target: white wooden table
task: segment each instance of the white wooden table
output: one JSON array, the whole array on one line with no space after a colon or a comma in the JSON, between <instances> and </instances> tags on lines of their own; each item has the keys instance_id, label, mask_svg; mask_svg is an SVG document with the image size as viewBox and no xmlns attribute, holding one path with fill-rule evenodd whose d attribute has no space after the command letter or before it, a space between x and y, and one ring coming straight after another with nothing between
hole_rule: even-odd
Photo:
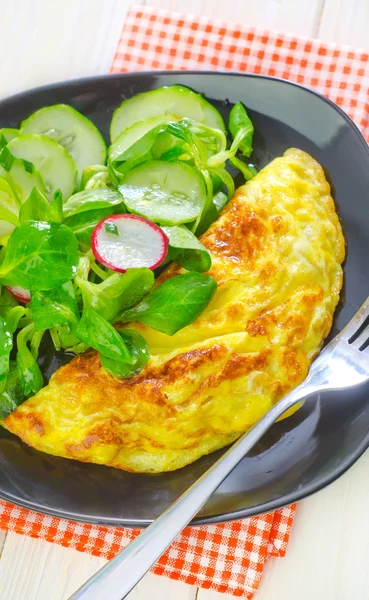
<instances>
[{"instance_id":1,"label":"white wooden table","mask_svg":"<svg viewBox=\"0 0 369 600\"><path fill-rule=\"evenodd\" d=\"M325 490L300 503L286 559L271 559L254 600L369 600L369 524L368 511L369 487L369 452L350 471ZM0 0L1 20L0 53L1 58L0 97L34 86L81 76L106 73L109 69L130 0ZM148 2L137 0L138 3L273 28L288 32L369 48L369 0L152 0ZM10 533L0 533L0 600L64 600L103 564L104 560L51 544ZM203 590L149 574L130 595L132 600L225 600L233 597Z\"/></svg>"}]
</instances>

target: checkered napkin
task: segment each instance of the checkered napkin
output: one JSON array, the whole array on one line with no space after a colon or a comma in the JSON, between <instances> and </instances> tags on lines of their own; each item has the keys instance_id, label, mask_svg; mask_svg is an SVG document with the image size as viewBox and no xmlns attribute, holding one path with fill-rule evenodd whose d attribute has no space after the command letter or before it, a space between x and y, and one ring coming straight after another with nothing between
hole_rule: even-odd
<instances>
[{"instance_id":1,"label":"checkered napkin","mask_svg":"<svg viewBox=\"0 0 369 600\"><path fill-rule=\"evenodd\" d=\"M250 600L258 587L264 566L268 556L284 556L286 550L295 511L295 505L258 517L217 525L190 527L185 529L153 568L154 573L197 586L231 594ZM0 501L0 528L51 542L108 559L113 557L141 533L139 529L112 528L78 523L41 514Z\"/></svg>"},{"instance_id":2,"label":"checkered napkin","mask_svg":"<svg viewBox=\"0 0 369 600\"><path fill-rule=\"evenodd\" d=\"M320 91L342 107L356 122L369 140L369 55L365 52L349 48L233 24L138 6L130 8L110 72L164 69L195 69L226 70L260 73L292 80ZM186 528L153 568L153 572L194 585L227 593L250 600L259 585L264 566L269 556L284 556L286 550L295 511L295 505L258 517L224 524ZM0 502L0 528L42 539L109 559L141 533L136 529L110 528L77 523L47 516L23 509L6 502Z\"/></svg>"},{"instance_id":3,"label":"checkered napkin","mask_svg":"<svg viewBox=\"0 0 369 600\"><path fill-rule=\"evenodd\" d=\"M191 70L236 71L268 75L291 80L314 89L327 96L345 110L358 125L365 137L369 140L369 53L365 51L262 29L205 18L185 15L147 7L133 6L128 13L110 72L161 70Z\"/></svg>"}]
</instances>

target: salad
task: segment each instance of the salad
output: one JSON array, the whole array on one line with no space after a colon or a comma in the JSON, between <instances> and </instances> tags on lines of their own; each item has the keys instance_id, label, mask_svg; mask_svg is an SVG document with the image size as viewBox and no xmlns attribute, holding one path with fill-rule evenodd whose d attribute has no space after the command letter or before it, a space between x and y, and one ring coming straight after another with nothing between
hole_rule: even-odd
<instances>
[{"instance_id":1,"label":"salad","mask_svg":"<svg viewBox=\"0 0 369 600\"><path fill-rule=\"evenodd\" d=\"M198 238L207 229L234 194L234 180L227 169L228 163L240 171L248 181L257 171L247 160L252 151L253 125L243 104L237 102L230 112L229 127L232 141L228 144L225 123L218 111L198 93L177 84L139 94L123 102L115 111L111 123L111 144L108 149L100 132L90 120L68 105L47 106L38 110L21 123L18 129L0 128L0 418L4 418L22 402L44 387L44 379L37 360L42 339L49 335L56 350L76 354L92 348L100 353L102 367L115 377L130 377L137 374L149 360L150 352L144 337L135 330L116 325L138 321L170 336L195 320L208 305L216 292L217 284L210 274L211 256ZM155 283L155 276L168 261L174 261L184 268L183 274Z\"/></svg>"}]
</instances>

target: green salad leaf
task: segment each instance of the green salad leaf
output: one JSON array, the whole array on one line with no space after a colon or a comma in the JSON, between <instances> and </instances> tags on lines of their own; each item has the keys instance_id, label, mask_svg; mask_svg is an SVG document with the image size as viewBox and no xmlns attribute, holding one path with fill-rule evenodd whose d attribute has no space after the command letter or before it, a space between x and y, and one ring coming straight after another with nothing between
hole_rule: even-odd
<instances>
[{"instance_id":1,"label":"green salad leaf","mask_svg":"<svg viewBox=\"0 0 369 600\"><path fill-rule=\"evenodd\" d=\"M81 188L84 189L88 189L105 188L109 187L111 183L109 175L108 167L104 165L92 165L84 168L82 173Z\"/></svg>"},{"instance_id":2,"label":"green salad leaf","mask_svg":"<svg viewBox=\"0 0 369 600\"><path fill-rule=\"evenodd\" d=\"M135 330L126 329L118 330L118 331L129 351L132 361L132 365L114 360L103 355L100 356L102 367L115 377L129 378L139 373L142 368L146 365L150 357L150 352L145 338Z\"/></svg>"},{"instance_id":3,"label":"green salad leaf","mask_svg":"<svg viewBox=\"0 0 369 600\"><path fill-rule=\"evenodd\" d=\"M104 226L105 232L109 234L110 235L119 236L119 232L117 227L114 223L107 221Z\"/></svg>"},{"instance_id":4,"label":"green salad leaf","mask_svg":"<svg viewBox=\"0 0 369 600\"><path fill-rule=\"evenodd\" d=\"M61 325L77 326L79 315L73 284L69 281L50 290L37 291L32 293L31 298L31 308L36 331L48 329Z\"/></svg>"},{"instance_id":5,"label":"green salad leaf","mask_svg":"<svg viewBox=\"0 0 369 600\"><path fill-rule=\"evenodd\" d=\"M249 117L245 108L241 102L237 102L233 107L230 113L229 120L229 129L234 139L234 145L241 151L244 156L249 157L252 152L252 144L254 129L253 123Z\"/></svg>"},{"instance_id":6,"label":"green salad leaf","mask_svg":"<svg viewBox=\"0 0 369 600\"><path fill-rule=\"evenodd\" d=\"M15 361L11 361L5 389L0 394L0 419L3 419L16 409L25 399L21 384L21 375L18 367Z\"/></svg>"},{"instance_id":7,"label":"green salad leaf","mask_svg":"<svg viewBox=\"0 0 369 600\"><path fill-rule=\"evenodd\" d=\"M18 350L16 358L16 363L20 373L21 373L20 382L24 395L27 397L31 396L37 393L44 385L43 377L41 371L37 362L30 351L25 344L25 346Z\"/></svg>"},{"instance_id":8,"label":"green salad leaf","mask_svg":"<svg viewBox=\"0 0 369 600\"><path fill-rule=\"evenodd\" d=\"M210 171L212 175L218 176L227 190L228 202L234 195L235 189L235 185L232 177L227 170L223 167L219 167L215 168Z\"/></svg>"},{"instance_id":9,"label":"green salad leaf","mask_svg":"<svg viewBox=\"0 0 369 600\"><path fill-rule=\"evenodd\" d=\"M55 191L50 204L50 220L58 223L62 223L63 219L63 195L60 189Z\"/></svg>"},{"instance_id":10,"label":"green salad leaf","mask_svg":"<svg viewBox=\"0 0 369 600\"><path fill-rule=\"evenodd\" d=\"M150 269L143 267L144 268L128 269L125 274L116 273L109 275L103 282L96 284L80 277L76 277L76 283L81 290L85 301L87 300L94 310L102 316L108 321L114 321L119 313L131 307L141 301L144 296L150 291L154 284L155 278L153 273Z\"/></svg>"},{"instance_id":11,"label":"green salad leaf","mask_svg":"<svg viewBox=\"0 0 369 600\"><path fill-rule=\"evenodd\" d=\"M113 326L97 312L85 300L81 319L76 330L76 334L78 339L108 358L121 362L133 363L129 350L122 338Z\"/></svg>"},{"instance_id":12,"label":"green salad leaf","mask_svg":"<svg viewBox=\"0 0 369 600\"><path fill-rule=\"evenodd\" d=\"M251 180L258 172L254 166L245 164L242 160L235 156L234 157L229 159L231 164L240 171L244 177L246 181Z\"/></svg>"},{"instance_id":13,"label":"green salad leaf","mask_svg":"<svg viewBox=\"0 0 369 600\"><path fill-rule=\"evenodd\" d=\"M14 334L18 327L20 321L24 316L28 314L28 309L22 306L18 305L12 307L9 311L7 315L6 322L8 330L13 334Z\"/></svg>"},{"instance_id":14,"label":"green salad leaf","mask_svg":"<svg viewBox=\"0 0 369 600\"><path fill-rule=\"evenodd\" d=\"M152 160L156 157L153 152L154 145L160 133L165 132L167 128L167 124L160 124L150 130L139 139L120 155L111 162L112 167L117 173L118 177L125 174L142 163Z\"/></svg>"},{"instance_id":15,"label":"green salad leaf","mask_svg":"<svg viewBox=\"0 0 369 600\"><path fill-rule=\"evenodd\" d=\"M179 159L192 160L199 169L205 166L207 161L210 139L212 146L216 139L215 146L218 150L220 136L226 142L223 132L204 126L200 126L189 119L183 119L179 121L169 121L152 128L110 163L118 181L120 177L139 165L152 160L163 160L169 162ZM202 133L206 132L205 141L195 134L194 131Z\"/></svg>"},{"instance_id":16,"label":"green salad leaf","mask_svg":"<svg viewBox=\"0 0 369 600\"><path fill-rule=\"evenodd\" d=\"M55 326L49 330L52 341L55 348L58 351L63 350L62 349L75 354L78 354L87 350L89 346L83 342L80 341L76 334L76 328L74 327L71 328L69 325L63 325L61 326Z\"/></svg>"},{"instance_id":17,"label":"green salad leaf","mask_svg":"<svg viewBox=\"0 0 369 600\"><path fill-rule=\"evenodd\" d=\"M160 132L157 136L152 149L152 154L154 159L158 159L168 161L172 161L185 156L186 150L186 146L183 140L179 138L174 136L167 130Z\"/></svg>"},{"instance_id":18,"label":"green salad leaf","mask_svg":"<svg viewBox=\"0 0 369 600\"><path fill-rule=\"evenodd\" d=\"M4 134L2 130L0 133L0 150L2 150L7 146L8 142L7 138ZM10 151L9 154L11 154ZM0 163L1 165L1 160Z\"/></svg>"},{"instance_id":19,"label":"green salad leaf","mask_svg":"<svg viewBox=\"0 0 369 600\"><path fill-rule=\"evenodd\" d=\"M202 215L200 220L196 227L195 232L196 230L196 236L200 236L209 229L210 225L217 219L218 215L218 210L216 205L213 199L207 208Z\"/></svg>"},{"instance_id":20,"label":"green salad leaf","mask_svg":"<svg viewBox=\"0 0 369 600\"><path fill-rule=\"evenodd\" d=\"M63 224L50 223L42 221L27 221L15 229L10 236L4 261L0 267L0 279L8 285L17 285L29 290L49 290L70 280L76 272L79 260L78 245L77 239L71 230Z\"/></svg>"},{"instance_id":21,"label":"green salad leaf","mask_svg":"<svg viewBox=\"0 0 369 600\"><path fill-rule=\"evenodd\" d=\"M19 218L20 224L30 220L37 221L52 221L51 214L51 207L45 196L35 187L32 190L30 195L26 201L21 205L19 213Z\"/></svg>"},{"instance_id":22,"label":"green salad leaf","mask_svg":"<svg viewBox=\"0 0 369 600\"><path fill-rule=\"evenodd\" d=\"M172 162L180 159L184 157L183 156L184 150L182 146L178 145L171 148L164 152L160 155L160 159L168 162Z\"/></svg>"},{"instance_id":23,"label":"green salad leaf","mask_svg":"<svg viewBox=\"0 0 369 600\"><path fill-rule=\"evenodd\" d=\"M5 287L1 287L0 302L0 317L6 320L10 310L14 307L18 305L17 301L14 297Z\"/></svg>"},{"instance_id":24,"label":"green salad leaf","mask_svg":"<svg viewBox=\"0 0 369 600\"><path fill-rule=\"evenodd\" d=\"M170 278L155 288L136 306L122 313L118 318L122 322L138 321L168 335L173 335L178 331L193 322L204 310L208 305L216 292L217 284L213 278L204 274L192 272Z\"/></svg>"},{"instance_id":25,"label":"green salad leaf","mask_svg":"<svg viewBox=\"0 0 369 600\"><path fill-rule=\"evenodd\" d=\"M97 224L103 219L114 214L115 214L115 207L105 207L107 208L102 208L79 213L65 219L63 223L72 230L81 244L88 248L91 246L91 235Z\"/></svg>"},{"instance_id":26,"label":"green salad leaf","mask_svg":"<svg viewBox=\"0 0 369 600\"><path fill-rule=\"evenodd\" d=\"M169 253L170 259L187 269L200 272L205 272L210 270L211 266L211 257L208 251L193 233L189 229L184 226L162 226L163 231L165 232L169 240L170 249Z\"/></svg>"},{"instance_id":27,"label":"green salad leaf","mask_svg":"<svg viewBox=\"0 0 369 600\"><path fill-rule=\"evenodd\" d=\"M11 187L5 178L0 176L0 239L9 235L19 223L18 213L19 215L19 203Z\"/></svg>"},{"instance_id":28,"label":"green salad leaf","mask_svg":"<svg viewBox=\"0 0 369 600\"><path fill-rule=\"evenodd\" d=\"M212 171L210 173L212 184L213 192L214 196L222 190L224 185L223 181L219 175L216 172Z\"/></svg>"},{"instance_id":29,"label":"green salad leaf","mask_svg":"<svg viewBox=\"0 0 369 600\"><path fill-rule=\"evenodd\" d=\"M206 166L207 160L209 153L206 145L199 137L195 135L191 129L192 121L186 119L176 122L170 122L167 126L167 133L181 140L187 144L183 149L187 149L192 157L197 168L201 169Z\"/></svg>"},{"instance_id":30,"label":"green salad leaf","mask_svg":"<svg viewBox=\"0 0 369 600\"><path fill-rule=\"evenodd\" d=\"M80 213L103 208L112 207L116 207L123 208L122 212L125 212L123 205L123 198L119 191L107 188L99 188L95 189L86 189L71 196L63 206L64 217L70 217Z\"/></svg>"},{"instance_id":31,"label":"green salad leaf","mask_svg":"<svg viewBox=\"0 0 369 600\"><path fill-rule=\"evenodd\" d=\"M39 366L35 358L27 345L30 335L32 335L35 326L32 323L20 331L17 336L17 348L16 363L20 373L20 382L24 395L28 397L37 393L44 385L43 377Z\"/></svg>"},{"instance_id":32,"label":"green salad leaf","mask_svg":"<svg viewBox=\"0 0 369 600\"><path fill-rule=\"evenodd\" d=\"M6 321L0 316L0 391L2 393L5 388L10 365L10 353L13 347L13 339L12 332L8 328Z\"/></svg>"},{"instance_id":33,"label":"green salad leaf","mask_svg":"<svg viewBox=\"0 0 369 600\"><path fill-rule=\"evenodd\" d=\"M209 171L211 181L217 180L217 189L222 189L222 187L227 189L227 196L221 190L214 194L210 182L208 184L210 195L209 201L207 203L199 221L195 228L196 236L202 235L218 217L220 211L230 200L234 194L235 187L233 179L226 169L221 166L216 167L212 167ZM219 180L221 184L219 188Z\"/></svg>"}]
</instances>

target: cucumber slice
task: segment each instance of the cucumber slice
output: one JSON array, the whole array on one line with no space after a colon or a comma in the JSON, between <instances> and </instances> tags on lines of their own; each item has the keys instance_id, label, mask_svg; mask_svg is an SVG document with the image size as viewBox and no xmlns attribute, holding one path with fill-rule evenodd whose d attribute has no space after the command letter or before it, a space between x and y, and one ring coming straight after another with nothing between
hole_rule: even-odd
<instances>
[{"instance_id":1,"label":"cucumber slice","mask_svg":"<svg viewBox=\"0 0 369 600\"><path fill-rule=\"evenodd\" d=\"M111 139L113 143L121 133L129 127L138 122L159 116L170 115L175 115L179 118L186 117L214 128L220 129L225 132L225 127L223 119L217 110L199 94L183 86L177 85L167 87L163 87L150 91L141 93L127 100L123 101L119 108L114 111L110 129Z\"/></svg>"},{"instance_id":2,"label":"cucumber slice","mask_svg":"<svg viewBox=\"0 0 369 600\"><path fill-rule=\"evenodd\" d=\"M64 202L71 196L75 188L76 180L76 166L73 160L66 150L60 144L45 136L34 134L21 135L9 142L7 147L14 156L25 159L33 163L40 173L46 189L46 196L50 203L56 190L60 189L63 195Z\"/></svg>"},{"instance_id":3,"label":"cucumber slice","mask_svg":"<svg viewBox=\"0 0 369 600\"><path fill-rule=\"evenodd\" d=\"M20 130L19 129L11 128L0 128L0 135L3 135L5 138L7 142L9 142L20 134Z\"/></svg>"},{"instance_id":4,"label":"cucumber slice","mask_svg":"<svg viewBox=\"0 0 369 600\"><path fill-rule=\"evenodd\" d=\"M39 173L36 169L33 164L25 160L14 157L7 145L0 153L0 175L6 178L13 190L16 196L21 204L27 200L33 189L35 187L44 195L46 195L46 190L42 179Z\"/></svg>"},{"instance_id":5,"label":"cucumber slice","mask_svg":"<svg viewBox=\"0 0 369 600\"><path fill-rule=\"evenodd\" d=\"M35 112L31 116L21 123L21 133L37 133L42 134L56 141L64 147L69 153L73 159L78 169L78 187L80 184L83 169L88 166L96 164L105 164L106 158L106 144L101 134L94 124L86 117L69 105L60 104L42 108Z\"/></svg>"},{"instance_id":6,"label":"cucumber slice","mask_svg":"<svg viewBox=\"0 0 369 600\"><path fill-rule=\"evenodd\" d=\"M112 161L117 158L143 136L152 129L161 124L170 122L171 121L178 121L177 117L173 115L164 115L155 117L142 121L138 122L126 129L118 136L113 144L109 147L108 151L109 159Z\"/></svg>"},{"instance_id":7,"label":"cucumber slice","mask_svg":"<svg viewBox=\"0 0 369 600\"><path fill-rule=\"evenodd\" d=\"M172 225L194 221L200 214L206 201L206 188L203 178L195 168L181 162L150 161L141 164L129 171L119 189L123 196L125 204L129 211L145 217L157 223Z\"/></svg>"}]
</instances>

